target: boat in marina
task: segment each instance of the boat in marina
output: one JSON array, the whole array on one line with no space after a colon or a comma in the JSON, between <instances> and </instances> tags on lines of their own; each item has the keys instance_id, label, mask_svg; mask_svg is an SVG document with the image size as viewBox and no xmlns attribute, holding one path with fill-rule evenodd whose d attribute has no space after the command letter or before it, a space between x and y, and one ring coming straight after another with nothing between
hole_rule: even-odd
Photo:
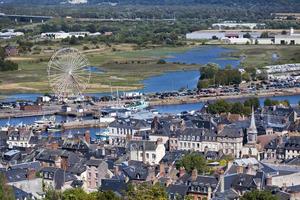
<instances>
[{"instance_id":1,"label":"boat in marina","mask_svg":"<svg viewBox=\"0 0 300 200\"><path fill-rule=\"evenodd\" d=\"M143 100L139 100L141 101L136 101L128 104L124 106L126 107L125 108L129 109L130 110L142 110L148 107L149 107L149 103Z\"/></svg>"},{"instance_id":2,"label":"boat in marina","mask_svg":"<svg viewBox=\"0 0 300 200\"><path fill-rule=\"evenodd\" d=\"M33 125L32 126L33 129L36 130L44 129L50 126L55 126L56 122L56 120L55 116L51 116L48 118L47 119L44 115L42 118L42 119L34 121Z\"/></svg>"}]
</instances>

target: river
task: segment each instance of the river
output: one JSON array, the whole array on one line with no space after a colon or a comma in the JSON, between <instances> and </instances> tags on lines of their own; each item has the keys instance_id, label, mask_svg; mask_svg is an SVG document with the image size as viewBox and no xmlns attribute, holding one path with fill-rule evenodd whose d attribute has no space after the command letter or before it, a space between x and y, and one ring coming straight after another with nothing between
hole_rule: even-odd
<instances>
[{"instance_id":1,"label":"river","mask_svg":"<svg viewBox=\"0 0 300 200\"><path fill-rule=\"evenodd\" d=\"M191 64L197 64L216 63L223 67L229 64L235 67L239 65L240 61L225 55L234 50L224 48L217 46L204 46L182 52L168 55L166 61L169 62L177 62ZM143 84L146 86L140 91L147 93L168 91L177 90L184 87L191 89L196 87L199 76L199 70L193 70L191 71L185 71L167 72L161 75L151 77L143 81ZM160 112L165 113L179 113L183 111L199 110L204 105L201 103L196 103L194 104L174 105L158 106L154 107ZM30 93L24 94L13 94L6 97L5 101L25 100L29 100L34 101L37 97L43 94ZM300 95L296 95L292 96L270 97L273 99L280 100L289 100L291 104L297 104L300 99ZM11 119L11 124L18 124L22 122L26 124L32 123L36 120L40 119L40 117L33 117L31 118L23 118ZM100 96L109 95L109 93L99 93L95 94L90 94L88 95ZM0 120L0 126L6 124L8 120ZM71 119L57 118L58 121L73 120ZM261 105L265 98L260 98Z\"/></svg>"}]
</instances>

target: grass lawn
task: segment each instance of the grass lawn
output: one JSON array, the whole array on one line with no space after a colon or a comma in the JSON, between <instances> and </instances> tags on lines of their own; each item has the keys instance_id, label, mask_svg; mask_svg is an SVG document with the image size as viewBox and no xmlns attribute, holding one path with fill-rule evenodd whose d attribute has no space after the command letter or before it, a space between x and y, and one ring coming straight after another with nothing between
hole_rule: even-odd
<instances>
[{"instance_id":1,"label":"grass lawn","mask_svg":"<svg viewBox=\"0 0 300 200\"><path fill-rule=\"evenodd\" d=\"M245 66L256 67L260 68L266 66L266 65L294 63L300 63L300 46L291 46L271 45L229 45L231 46L226 46L224 47L228 47L238 50L234 52L231 54L235 57L244 57L244 59L241 63ZM273 60L272 58L272 54L276 54L279 56L278 60Z\"/></svg>"},{"instance_id":2,"label":"grass lawn","mask_svg":"<svg viewBox=\"0 0 300 200\"><path fill-rule=\"evenodd\" d=\"M166 64L157 64L158 60L172 52L180 52L188 49L188 47L169 48L165 47L160 47L148 49L135 50L135 47L131 45L115 45L111 47L102 46L97 49L91 49L83 51L92 66L101 67L106 73L100 74L92 73L90 84L87 92L103 92L110 91L110 88L118 88L121 90L133 90L143 87L141 81L147 77L160 74L166 71L185 69L192 69L199 68L199 66L192 65ZM47 63L53 53L40 53L42 54L24 55L10 59L19 64L19 71L0 72L0 81L1 93L26 92L49 92L50 89L48 84L47 73ZM77 46L75 47L82 51L83 46ZM55 49L54 45L51 49Z\"/></svg>"}]
</instances>

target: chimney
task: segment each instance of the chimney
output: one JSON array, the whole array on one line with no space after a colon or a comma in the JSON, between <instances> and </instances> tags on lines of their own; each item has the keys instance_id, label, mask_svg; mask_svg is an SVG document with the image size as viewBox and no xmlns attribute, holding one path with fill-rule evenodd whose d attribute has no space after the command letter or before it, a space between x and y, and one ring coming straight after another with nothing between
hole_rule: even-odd
<instances>
[{"instance_id":1,"label":"chimney","mask_svg":"<svg viewBox=\"0 0 300 200\"><path fill-rule=\"evenodd\" d=\"M116 165L114 167L114 175L117 176L119 175L119 167L120 166Z\"/></svg>"},{"instance_id":2,"label":"chimney","mask_svg":"<svg viewBox=\"0 0 300 200\"><path fill-rule=\"evenodd\" d=\"M160 175L161 177L165 175L165 164L162 162L161 161L159 168L160 171Z\"/></svg>"},{"instance_id":3,"label":"chimney","mask_svg":"<svg viewBox=\"0 0 300 200\"><path fill-rule=\"evenodd\" d=\"M198 176L198 172L197 169L193 169L192 172L191 179L192 181L196 181Z\"/></svg>"},{"instance_id":4,"label":"chimney","mask_svg":"<svg viewBox=\"0 0 300 200\"><path fill-rule=\"evenodd\" d=\"M255 175L256 173L256 172L253 165L251 164L250 163L247 167L246 174L251 175Z\"/></svg>"},{"instance_id":5,"label":"chimney","mask_svg":"<svg viewBox=\"0 0 300 200\"><path fill-rule=\"evenodd\" d=\"M218 124L217 129L218 134L219 133L223 131L225 125L223 124Z\"/></svg>"},{"instance_id":6,"label":"chimney","mask_svg":"<svg viewBox=\"0 0 300 200\"><path fill-rule=\"evenodd\" d=\"M268 174L266 177L266 185L268 186L272 186L272 176Z\"/></svg>"},{"instance_id":7,"label":"chimney","mask_svg":"<svg viewBox=\"0 0 300 200\"><path fill-rule=\"evenodd\" d=\"M158 145L163 143L162 138L158 138L156 144Z\"/></svg>"},{"instance_id":8,"label":"chimney","mask_svg":"<svg viewBox=\"0 0 300 200\"><path fill-rule=\"evenodd\" d=\"M278 136L278 144L282 144L283 142L283 137L282 136Z\"/></svg>"},{"instance_id":9,"label":"chimney","mask_svg":"<svg viewBox=\"0 0 300 200\"><path fill-rule=\"evenodd\" d=\"M36 171L33 169L28 169L27 172L27 178L28 180L32 180L36 178Z\"/></svg>"},{"instance_id":10,"label":"chimney","mask_svg":"<svg viewBox=\"0 0 300 200\"><path fill-rule=\"evenodd\" d=\"M237 172L238 174L242 174L243 172L243 166L237 166Z\"/></svg>"},{"instance_id":11,"label":"chimney","mask_svg":"<svg viewBox=\"0 0 300 200\"><path fill-rule=\"evenodd\" d=\"M224 174L220 174L220 191L222 194L225 190L225 187Z\"/></svg>"},{"instance_id":12,"label":"chimney","mask_svg":"<svg viewBox=\"0 0 300 200\"><path fill-rule=\"evenodd\" d=\"M91 138L90 139L90 134L89 130L87 130L84 135L85 139L85 141L89 144L90 144Z\"/></svg>"},{"instance_id":13,"label":"chimney","mask_svg":"<svg viewBox=\"0 0 300 200\"><path fill-rule=\"evenodd\" d=\"M179 172L179 177L181 177L185 175L185 168L184 167L180 167Z\"/></svg>"}]
</instances>

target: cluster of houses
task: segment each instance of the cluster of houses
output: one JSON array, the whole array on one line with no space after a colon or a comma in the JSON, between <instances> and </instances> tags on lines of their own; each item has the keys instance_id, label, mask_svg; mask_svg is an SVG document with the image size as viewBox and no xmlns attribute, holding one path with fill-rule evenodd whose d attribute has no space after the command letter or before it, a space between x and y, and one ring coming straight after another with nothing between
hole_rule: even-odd
<instances>
[{"instance_id":1,"label":"cluster of houses","mask_svg":"<svg viewBox=\"0 0 300 200\"><path fill-rule=\"evenodd\" d=\"M295 32L293 28L291 28L290 31L283 31L281 32L269 30L268 36L261 37L261 35L267 31L263 29L257 30L220 30L218 31L214 30L210 30L198 31L186 34L186 38L192 40L219 40L227 44L260 44L265 45L269 44L282 45L296 45L300 44L300 34Z\"/></svg>"},{"instance_id":2,"label":"cluster of houses","mask_svg":"<svg viewBox=\"0 0 300 200\"><path fill-rule=\"evenodd\" d=\"M13 186L15 193L19 195L19 199L39 199L45 195L45 186L51 186L56 189L61 190L80 187L89 192L100 190L105 191L113 191L116 195L123 196L129 184L149 183L150 184L159 183L165 186L169 200L182 199L188 195L195 199L222 200L220 199L236 200L241 198L245 192L256 189L261 190L269 190L280 199L300 199L300 109L296 108L278 106L253 109L250 116L245 116L230 114L211 115L205 105L200 111L178 115L148 114L144 111L130 115L126 109L116 111L115 120L108 125L107 131L101 139L93 140L89 131L74 135L61 135L49 134L45 136L34 133L26 128L9 128L0 132L0 138L1 158L0 171L5 177L8 184ZM200 173L195 169L190 172L183 168L176 168L176 162L191 151L202 156L208 161L210 173ZM220 163L224 159L228 161L225 166ZM112 115L115 109L105 110Z\"/></svg>"},{"instance_id":3,"label":"cluster of houses","mask_svg":"<svg viewBox=\"0 0 300 200\"><path fill-rule=\"evenodd\" d=\"M41 33L40 37L43 39L64 39L74 37L78 38L79 37L85 37L87 36L94 37L102 35L102 34L103 33L98 32L92 33L86 31L74 32L68 32L61 31L57 32L49 32ZM103 35L108 36L114 34L111 32L105 32Z\"/></svg>"},{"instance_id":4,"label":"cluster of houses","mask_svg":"<svg viewBox=\"0 0 300 200\"><path fill-rule=\"evenodd\" d=\"M2 30L4 31L0 32L0 40L3 39L10 39L21 36L24 36L24 33L19 31L15 31L14 29L8 29L6 30Z\"/></svg>"}]
</instances>

